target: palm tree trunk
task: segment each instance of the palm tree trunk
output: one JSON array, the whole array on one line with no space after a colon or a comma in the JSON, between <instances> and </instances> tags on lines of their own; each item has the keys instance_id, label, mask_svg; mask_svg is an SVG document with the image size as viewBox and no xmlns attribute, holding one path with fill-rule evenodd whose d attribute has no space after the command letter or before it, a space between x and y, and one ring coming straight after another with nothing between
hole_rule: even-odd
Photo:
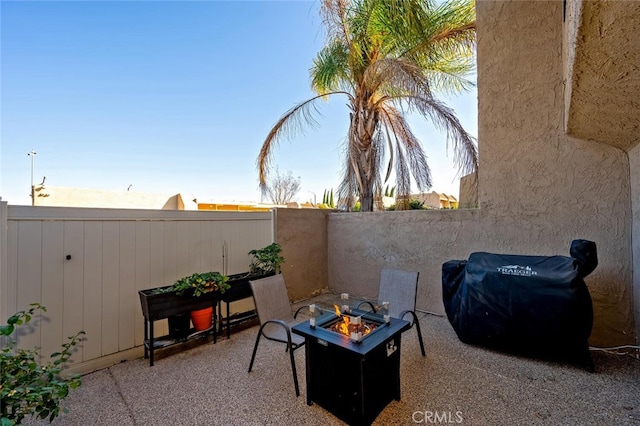
<instances>
[{"instance_id":1,"label":"palm tree trunk","mask_svg":"<svg viewBox=\"0 0 640 426\"><path fill-rule=\"evenodd\" d=\"M373 144L373 137L377 123L377 114L365 107L357 108L355 113L351 114L351 120L349 134L349 138L352 166L356 175L359 195L361 206L360 211L365 212L369 212L373 211L374 203L374 189L376 173L378 173L375 148Z\"/></svg>"},{"instance_id":2,"label":"palm tree trunk","mask_svg":"<svg viewBox=\"0 0 640 426\"><path fill-rule=\"evenodd\" d=\"M373 202L373 193L374 192L371 191L364 193L363 192L360 198L361 202L361 206L360 211L363 212L372 212L373 210L374 203Z\"/></svg>"}]
</instances>

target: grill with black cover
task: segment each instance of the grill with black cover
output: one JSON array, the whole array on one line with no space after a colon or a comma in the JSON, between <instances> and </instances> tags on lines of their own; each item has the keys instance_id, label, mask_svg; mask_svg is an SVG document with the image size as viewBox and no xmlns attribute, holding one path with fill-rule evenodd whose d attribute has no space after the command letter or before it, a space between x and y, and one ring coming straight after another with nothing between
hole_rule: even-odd
<instances>
[{"instance_id":1,"label":"grill with black cover","mask_svg":"<svg viewBox=\"0 0 640 426\"><path fill-rule=\"evenodd\" d=\"M598 262L595 242L575 239L571 244L570 256L525 256L476 252L471 254L468 260L451 260L442 265L442 285L444 306L449 321L462 342L479 345L535 357L551 358L578 363L593 372L593 364L589 353L588 342L593 322L593 311L591 297L583 279L595 269Z\"/></svg>"}]
</instances>

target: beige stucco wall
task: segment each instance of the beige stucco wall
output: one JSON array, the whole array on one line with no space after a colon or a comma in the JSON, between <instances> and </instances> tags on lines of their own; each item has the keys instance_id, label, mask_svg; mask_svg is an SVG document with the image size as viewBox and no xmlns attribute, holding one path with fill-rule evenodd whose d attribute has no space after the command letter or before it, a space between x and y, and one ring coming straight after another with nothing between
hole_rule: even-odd
<instances>
[{"instance_id":1,"label":"beige stucco wall","mask_svg":"<svg viewBox=\"0 0 640 426\"><path fill-rule=\"evenodd\" d=\"M632 203L632 234L634 237L632 240L633 270L633 285L636 327L636 341L640 340L640 304L640 211L640 145L629 152L630 168L631 193Z\"/></svg>"},{"instance_id":2,"label":"beige stucco wall","mask_svg":"<svg viewBox=\"0 0 640 426\"><path fill-rule=\"evenodd\" d=\"M459 208L463 209L470 208L478 208L478 189L477 184L478 180L476 174L469 174L460 178L459 187Z\"/></svg>"},{"instance_id":3,"label":"beige stucco wall","mask_svg":"<svg viewBox=\"0 0 640 426\"><path fill-rule=\"evenodd\" d=\"M600 261L598 268L587 280L595 307L594 341L602 344L634 341L631 275L631 212L628 156L622 150L600 143L572 138L563 133L562 2L525 1L513 2L481 1L477 3L478 29L478 57L480 180L480 207L487 210L492 220L484 226L492 250L508 245L520 251L559 252L572 238L585 238L597 242Z\"/></svg>"},{"instance_id":4,"label":"beige stucco wall","mask_svg":"<svg viewBox=\"0 0 640 426\"><path fill-rule=\"evenodd\" d=\"M572 136L594 140L620 148L628 153L630 165L632 236L639 236L638 215L638 196L640 177L638 173L638 145L640 141L640 117L637 100L640 95L640 74L637 67L640 62L640 38L637 30L640 26L640 2L627 0L609 1L588 1L576 0L567 2L567 22L565 26L565 108L566 132ZM638 258L640 254L638 238L634 237L632 247L634 272L633 283L635 306L636 336L640 325L640 298Z\"/></svg>"},{"instance_id":5,"label":"beige stucco wall","mask_svg":"<svg viewBox=\"0 0 640 426\"><path fill-rule=\"evenodd\" d=\"M401 211L366 213L334 213L329 216L329 241L328 254L330 287L333 292L347 292L357 296L376 297L378 289L380 270L384 267L418 271L420 275L417 302L417 309L444 315L441 293L441 267L443 262L453 259L463 259L468 256L468 252L481 249L474 236L477 231L477 219L480 213L476 210L410 210Z\"/></svg>"},{"instance_id":6,"label":"beige stucco wall","mask_svg":"<svg viewBox=\"0 0 640 426\"><path fill-rule=\"evenodd\" d=\"M332 210L310 209L295 209L279 208L275 209L274 222L275 236L274 240L282 246L282 255L285 259L282 269L290 299L294 302L312 297L328 290L327 243L327 216Z\"/></svg>"},{"instance_id":7,"label":"beige stucco wall","mask_svg":"<svg viewBox=\"0 0 640 426\"><path fill-rule=\"evenodd\" d=\"M564 130L563 29L562 1L509 1L479 0L477 5L478 51L479 145L480 157L478 210L443 212L395 212L367 214L332 214L329 221L329 281L332 289L341 291L357 284L356 291L374 297L381 266L401 267L420 271L418 309L443 313L440 286L441 263L447 260L467 257L473 251L539 255L568 255L571 240L583 237L598 244L599 266L586 280L594 303L594 327L590 342L597 346L635 343L632 276L630 167L627 154L621 149L595 141L568 137Z\"/></svg>"},{"instance_id":8,"label":"beige stucco wall","mask_svg":"<svg viewBox=\"0 0 640 426\"><path fill-rule=\"evenodd\" d=\"M563 122L562 2L526 1L511 2L479 1L477 5L478 39L478 83L479 91L480 207L487 210L487 221L481 226L490 250L508 247L516 251L529 251L542 254L563 252L572 238L586 238L598 243L600 266L587 280L594 303L595 325L592 337L594 343L629 343L635 340L632 303L631 234L629 165L627 155L620 149L593 141L580 140L565 135Z\"/></svg>"},{"instance_id":9,"label":"beige stucco wall","mask_svg":"<svg viewBox=\"0 0 640 426\"><path fill-rule=\"evenodd\" d=\"M640 2L632 0L600 1L587 0L581 1L572 0L566 3L570 18L567 21L567 98L566 122L568 134L585 139L593 139L627 150L633 147L640 142L640 114L638 114L638 89L640 85L640 74L637 67L640 62L640 39L637 31L640 26Z\"/></svg>"}]
</instances>

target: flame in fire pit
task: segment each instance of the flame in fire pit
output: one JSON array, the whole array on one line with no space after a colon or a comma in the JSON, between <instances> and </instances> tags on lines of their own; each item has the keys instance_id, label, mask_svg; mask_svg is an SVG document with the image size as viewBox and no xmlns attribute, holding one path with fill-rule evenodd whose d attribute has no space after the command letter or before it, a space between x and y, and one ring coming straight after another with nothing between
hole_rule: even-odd
<instances>
[{"instance_id":1,"label":"flame in fire pit","mask_svg":"<svg viewBox=\"0 0 640 426\"><path fill-rule=\"evenodd\" d=\"M341 311L337 305L334 305L336 316L342 317L342 322L336 322L331 328L332 330L350 337L350 328L349 330L350 322L350 316L346 315L342 316Z\"/></svg>"},{"instance_id":2,"label":"flame in fire pit","mask_svg":"<svg viewBox=\"0 0 640 426\"><path fill-rule=\"evenodd\" d=\"M341 316L341 312L338 306L334 304L335 313L338 317Z\"/></svg>"},{"instance_id":3,"label":"flame in fire pit","mask_svg":"<svg viewBox=\"0 0 640 426\"><path fill-rule=\"evenodd\" d=\"M348 315L342 315L341 311L337 305L334 305L335 312L336 316L341 317L343 321L338 321L326 328L327 329L344 335L349 337L352 336L352 333L360 332L362 336L366 335L377 328L377 324L365 321L363 318L361 324L355 324L351 322L351 317Z\"/></svg>"}]
</instances>

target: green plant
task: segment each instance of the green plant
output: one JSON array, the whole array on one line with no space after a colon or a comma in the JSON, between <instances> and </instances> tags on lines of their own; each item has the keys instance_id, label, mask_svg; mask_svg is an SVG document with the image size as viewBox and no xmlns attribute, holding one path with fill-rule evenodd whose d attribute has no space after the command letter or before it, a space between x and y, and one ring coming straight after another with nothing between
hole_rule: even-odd
<instances>
[{"instance_id":1,"label":"green plant","mask_svg":"<svg viewBox=\"0 0 640 426\"><path fill-rule=\"evenodd\" d=\"M429 207L425 207L423 202L422 202L417 199L406 200L406 199L399 200L401 209L400 210L395 203L387 208L386 211L405 210L414 210L429 209Z\"/></svg>"},{"instance_id":2,"label":"green plant","mask_svg":"<svg viewBox=\"0 0 640 426\"><path fill-rule=\"evenodd\" d=\"M248 254L253 256L250 266L250 273L280 273L280 265L284 262L284 258L280 254L282 250L281 246L277 243L273 243L263 248L251 250Z\"/></svg>"},{"instance_id":3,"label":"green plant","mask_svg":"<svg viewBox=\"0 0 640 426\"><path fill-rule=\"evenodd\" d=\"M385 191L384 196L387 197L394 197L395 195L395 191L396 187L395 185L392 187L390 189L388 184L385 188Z\"/></svg>"},{"instance_id":4,"label":"green plant","mask_svg":"<svg viewBox=\"0 0 640 426\"><path fill-rule=\"evenodd\" d=\"M424 202L422 202L416 199L411 199L409 202L409 209L414 210L414 209L421 210L419 209L424 209Z\"/></svg>"},{"instance_id":5,"label":"green plant","mask_svg":"<svg viewBox=\"0 0 640 426\"><path fill-rule=\"evenodd\" d=\"M41 419L46 419L50 422L66 409L60 407L60 403L68 394L70 389L76 389L81 385L80 375L70 374L63 378L61 371L73 352L73 348L81 341L84 334L83 330L68 338L68 342L62 344L62 350L51 355L52 361L42 365L39 361L40 356L37 349L15 349L16 342L9 338L17 326L29 323L36 309L46 313L46 307L34 302L27 311L20 311L8 318L6 325L0 325L0 336L6 336L7 341L4 345L0 354L0 372L2 373L0 381L0 424L4 426L20 424L25 417L34 415Z\"/></svg>"},{"instance_id":6,"label":"green plant","mask_svg":"<svg viewBox=\"0 0 640 426\"><path fill-rule=\"evenodd\" d=\"M191 294L197 298L203 294L219 290L222 294L231 287L227 282L229 278L217 272L207 272L205 273L195 273L192 275L180 279L170 286L157 289L154 294L174 292L180 296L187 294Z\"/></svg>"},{"instance_id":7,"label":"green plant","mask_svg":"<svg viewBox=\"0 0 640 426\"><path fill-rule=\"evenodd\" d=\"M329 208L335 208L334 198L333 189L329 190L331 191L325 190L324 189L323 200L322 204L326 205L328 209Z\"/></svg>"}]
</instances>

